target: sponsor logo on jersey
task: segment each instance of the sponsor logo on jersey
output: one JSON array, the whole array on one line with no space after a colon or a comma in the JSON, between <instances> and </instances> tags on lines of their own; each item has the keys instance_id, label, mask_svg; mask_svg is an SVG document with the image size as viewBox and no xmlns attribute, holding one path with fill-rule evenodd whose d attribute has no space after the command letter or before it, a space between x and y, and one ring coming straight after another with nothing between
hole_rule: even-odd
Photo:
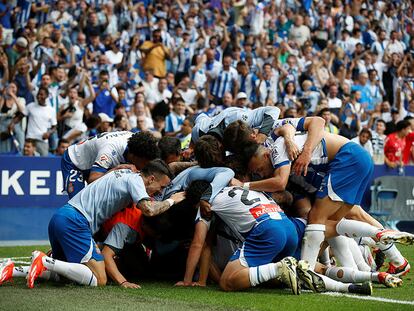
<instances>
[{"instance_id":1,"label":"sponsor logo on jersey","mask_svg":"<svg viewBox=\"0 0 414 311\"><path fill-rule=\"evenodd\" d=\"M256 219L265 214L269 214L283 212L281 208L276 204L263 204L252 208L249 210L253 217Z\"/></svg>"},{"instance_id":2,"label":"sponsor logo on jersey","mask_svg":"<svg viewBox=\"0 0 414 311\"><path fill-rule=\"evenodd\" d=\"M68 185L67 193L68 191L68 193L72 193L74 191L74 187L72 182L71 181Z\"/></svg>"}]
</instances>

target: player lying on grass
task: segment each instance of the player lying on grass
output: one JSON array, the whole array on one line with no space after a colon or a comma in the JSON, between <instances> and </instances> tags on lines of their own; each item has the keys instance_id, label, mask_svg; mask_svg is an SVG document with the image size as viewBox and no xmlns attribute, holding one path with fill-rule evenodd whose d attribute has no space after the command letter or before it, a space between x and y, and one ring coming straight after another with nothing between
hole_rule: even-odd
<instances>
[{"instance_id":1,"label":"player lying on grass","mask_svg":"<svg viewBox=\"0 0 414 311\"><path fill-rule=\"evenodd\" d=\"M53 259L38 251L34 251L31 267L28 274L27 283L30 288L34 287L34 282L45 269L54 272L80 284L93 286L100 285L105 285L107 280L104 261L92 237L103 223L113 215L132 203L136 204L145 216L155 216L167 210L176 202L180 202L184 197L184 193L176 193L169 199L161 202L151 201L149 196L157 193L167 186L171 179L172 175L167 165L162 160L154 160L146 165L139 174L127 169L113 171L91 184L72 199L63 207L56 212L49 223L49 238L52 248Z\"/></svg>"},{"instance_id":2,"label":"player lying on grass","mask_svg":"<svg viewBox=\"0 0 414 311\"><path fill-rule=\"evenodd\" d=\"M128 163L134 165L137 169L141 169L150 161L160 156L157 145L157 141L151 133L147 132L134 133L125 131L119 132L103 133L92 137L77 144L71 145L65 152L61 160L62 172L64 183L64 190L66 190L70 199L85 187L85 182L90 183L102 176L111 169L118 168L128 168Z\"/></svg>"},{"instance_id":3,"label":"player lying on grass","mask_svg":"<svg viewBox=\"0 0 414 311\"><path fill-rule=\"evenodd\" d=\"M245 238L242 247L233 255L220 278L220 287L227 291L244 289L261 283L276 278L283 263L271 264L289 254L298 256L305 223L300 219L286 217L275 202L259 192L244 190L238 187L227 187L212 201L211 210L216 216L220 217L237 237ZM176 283L180 286L190 286L200 284L192 282L195 269L200 257L210 223L208 219L208 211L203 211L200 205L200 210L197 220L196 229L187 260L187 266L184 281ZM331 290L345 292L353 292L367 294L371 294L371 287L367 284L362 286L340 283L323 276L309 273L306 262L299 262L298 273L301 281L309 283L311 288L315 291ZM205 187L202 182L195 182L187 191L187 197L197 196L199 199ZM296 259L283 260L289 267L289 271L294 271L296 267ZM292 291L297 294L300 286L294 281ZM367 277L363 281L379 280L375 277ZM206 271L200 272L200 277L206 275ZM359 282L363 277L358 274ZM200 282L204 284L205 280Z\"/></svg>"}]
</instances>

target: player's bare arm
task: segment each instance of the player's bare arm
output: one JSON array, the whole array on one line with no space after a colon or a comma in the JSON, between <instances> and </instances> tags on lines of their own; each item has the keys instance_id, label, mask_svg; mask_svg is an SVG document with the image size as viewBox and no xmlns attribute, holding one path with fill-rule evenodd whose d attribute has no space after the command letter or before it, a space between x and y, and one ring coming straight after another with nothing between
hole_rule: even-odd
<instances>
[{"instance_id":1,"label":"player's bare arm","mask_svg":"<svg viewBox=\"0 0 414 311\"><path fill-rule=\"evenodd\" d=\"M158 215L166 211L173 205L182 201L185 197L185 192L180 192L173 194L169 199L162 201L156 201L142 200L138 202L137 207L141 210L144 215L150 217Z\"/></svg>"}]
</instances>

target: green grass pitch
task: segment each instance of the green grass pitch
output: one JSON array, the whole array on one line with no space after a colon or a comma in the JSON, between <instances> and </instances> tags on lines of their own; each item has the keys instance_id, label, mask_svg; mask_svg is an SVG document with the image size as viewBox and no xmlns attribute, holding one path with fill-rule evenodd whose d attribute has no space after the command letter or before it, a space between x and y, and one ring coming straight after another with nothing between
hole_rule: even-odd
<instances>
[{"instance_id":1,"label":"green grass pitch","mask_svg":"<svg viewBox=\"0 0 414 311\"><path fill-rule=\"evenodd\" d=\"M397 302L374 301L358 299L353 297L337 297L306 292L299 296L294 296L287 290L263 288L255 288L244 292L232 293L226 293L219 290L217 286L211 285L207 288L173 288L173 282L138 282L143 287L137 290L129 289L123 289L115 285L109 285L103 288L91 288L74 285L64 285L53 283L38 282L33 290L26 288L24 279L16 279L12 282L5 283L0 288L0 310L112 310L199 310L279 310L283 311L296 310L336 310L376 310L381 311L390 310L394 311L407 310L414 310L414 271L405 277L403 287L395 289L389 289L379 285L374 285L374 297L379 297L396 300ZM10 257L29 256L34 247L0 247L0 258ZM414 247L399 247L409 261L414 265ZM398 301L412 301L410 305L398 303ZM46 250L46 247L38 247L42 250Z\"/></svg>"}]
</instances>

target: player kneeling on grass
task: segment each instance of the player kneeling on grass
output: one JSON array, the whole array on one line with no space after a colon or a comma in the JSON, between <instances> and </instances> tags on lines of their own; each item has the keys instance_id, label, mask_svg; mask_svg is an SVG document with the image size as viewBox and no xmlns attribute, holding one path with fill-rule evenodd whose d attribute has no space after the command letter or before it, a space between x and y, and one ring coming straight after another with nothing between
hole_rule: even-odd
<instances>
[{"instance_id":1,"label":"player kneeling on grass","mask_svg":"<svg viewBox=\"0 0 414 311\"><path fill-rule=\"evenodd\" d=\"M49 237L52 248L53 259L39 251L33 252L32 263L27 276L27 284L29 288L33 288L35 280L45 271L51 271L79 284L92 286L105 285L107 280L103 258L92 237L103 223L117 212L134 202L145 216L155 216L167 210L175 203L181 201L184 197L184 193L177 193L167 200L159 202L151 202L149 196L158 193L169 184L172 175L167 165L162 160L154 160L145 166L139 174L127 169L112 171L85 188L54 214L49 224Z\"/></svg>"},{"instance_id":2,"label":"player kneeling on grass","mask_svg":"<svg viewBox=\"0 0 414 311\"><path fill-rule=\"evenodd\" d=\"M226 187L213 201L211 205L211 211L218 215L228 225L246 238L241 249L234 254L225 268L220 280L220 287L226 291L242 290L273 279L279 279L293 290L293 294L299 294L300 288L295 269L296 261L293 257L285 257L294 255L297 251L300 244L300 230L304 231L305 224L293 222L285 216L276 203L261 193L253 191L246 191L238 187ZM203 246L210 224L208 212L200 208L194 235L188 255L186 271L183 282L178 282L176 286L186 286L191 285L195 269L200 257ZM202 195L209 185L202 181L195 181L187 190L187 198L194 198L194 202L199 202Z\"/></svg>"}]
</instances>

